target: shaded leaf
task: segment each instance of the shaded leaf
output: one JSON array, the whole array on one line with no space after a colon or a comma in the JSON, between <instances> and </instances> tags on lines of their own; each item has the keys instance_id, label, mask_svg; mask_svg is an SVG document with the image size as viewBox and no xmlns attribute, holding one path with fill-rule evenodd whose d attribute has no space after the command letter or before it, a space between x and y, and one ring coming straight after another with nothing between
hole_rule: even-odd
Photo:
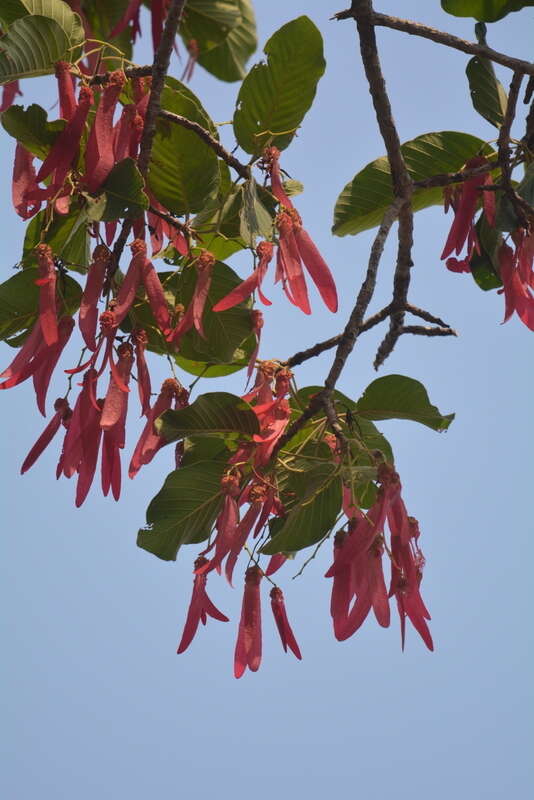
<instances>
[{"instance_id":1,"label":"shaded leaf","mask_svg":"<svg viewBox=\"0 0 534 800\"><path fill-rule=\"evenodd\" d=\"M131 29L128 27L117 36L109 41L109 34L123 16L129 4L129 0L85 0L82 4L82 10L89 24L94 38L103 42L110 41L114 48L119 48L126 59L131 59L132 53ZM101 55L106 58L106 66L109 71L124 67L124 61L118 58L112 58L118 55L112 47L104 47Z\"/></svg>"},{"instance_id":2,"label":"shaded leaf","mask_svg":"<svg viewBox=\"0 0 534 800\"><path fill-rule=\"evenodd\" d=\"M22 263L23 267L37 266L37 260L33 249L42 241L50 245L54 256L60 259L70 268L85 274L89 260L89 238L87 230L87 217L84 209L74 206L68 215L55 215L51 223L47 226L46 210L43 210L36 215L27 226L23 248Z\"/></svg>"},{"instance_id":3,"label":"shaded leaf","mask_svg":"<svg viewBox=\"0 0 534 800\"><path fill-rule=\"evenodd\" d=\"M325 69L322 38L320 32L308 17L302 16L285 25L272 35L263 49L267 56L267 63L262 62L254 66L244 80L238 95L234 121L234 130L237 141L244 150L250 154L259 155L267 144L272 144L282 150L289 145L314 99L318 82Z\"/></svg>"},{"instance_id":4,"label":"shaded leaf","mask_svg":"<svg viewBox=\"0 0 534 800\"><path fill-rule=\"evenodd\" d=\"M511 232L517 229L520 224L514 209L510 200L507 196L502 196L498 205L496 222L496 226L500 231ZM534 163L531 163L525 170L524 177L515 188L516 193L525 200L529 205L534 207Z\"/></svg>"},{"instance_id":5,"label":"shaded leaf","mask_svg":"<svg viewBox=\"0 0 534 800\"><path fill-rule=\"evenodd\" d=\"M376 226L380 224L387 209L393 201L391 175L387 157L381 157L370 163L349 182L338 197L334 211L334 223L332 231L337 236L353 235ZM455 172L461 169L469 159L480 153L488 155L494 151L480 139L465 133L450 131L425 134L403 144L401 149L411 178L415 181L423 180L441 173ZM433 205L441 205L443 201L443 191L441 187L415 189L413 196L414 212Z\"/></svg>"},{"instance_id":6,"label":"shaded leaf","mask_svg":"<svg viewBox=\"0 0 534 800\"><path fill-rule=\"evenodd\" d=\"M148 197L143 190L144 186L144 181L136 165L135 161L131 158L126 158L115 165L101 188L106 196L106 202L101 219L105 221L110 221L125 217L139 217L149 205Z\"/></svg>"},{"instance_id":7,"label":"shaded leaf","mask_svg":"<svg viewBox=\"0 0 534 800\"><path fill-rule=\"evenodd\" d=\"M225 460L230 457L230 453L227 449L223 438L211 437L189 437L184 440L184 452L181 463L181 468L203 461L211 460L215 458L222 457L225 452Z\"/></svg>"},{"instance_id":8,"label":"shaded leaf","mask_svg":"<svg viewBox=\"0 0 534 800\"><path fill-rule=\"evenodd\" d=\"M369 452L380 451L388 462L395 463L390 443L369 419L359 415L357 403L336 389L333 395L336 411L344 427L344 432L349 440L353 442L353 449L360 450L362 446ZM291 401L292 413L292 420L300 415L303 408L307 406L311 396L322 390L320 386L310 386L301 388ZM283 449L290 449L298 446L298 437L296 437ZM325 418L324 411L320 410L312 419Z\"/></svg>"},{"instance_id":9,"label":"shaded leaf","mask_svg":"<svg viewBox=\"0 0 534 800\"><path fill-rule=\"evenodd\" d=\"M42 160L46 157L58 134L67 125L64 120L47 121L47 113L42 107L36 104L32 104L26 110L22 106L14 105L7 109L1 116L2 125L6 131L29 151Z\"/></svg>"},{"instance_id":10,"label":"shaded leaf","mask_svg":"<svg viewBox=\"0 0 534 800\"><path fill-rule=\"evenodd\" d=\"M254 247L256 242L256 238L271 239L273 230L273 218L265 206L263 205L258 196L256 181L252 177L241 186L242 202L239 214L240 218L240 234L245 243L249 246Z\"/></svg>"},{"instance_id":11,"label":"shaded leaf","mask_svg":"<svg viewBox=\"0 0 534 800\"><path fill-rule=\"evenodd\" d=\"M216 458L185 466L170 473L161 489L148 506L146 516L148 527L139 531L137 539L137 545L164 560L175 560L181 545L205 540L209 535L219 510L221 497L220 492L220 481L227 462L224 458Z\"/></svg>"},{"instance_id":12,"label":"shaded leaf","mask_svg":"<svg viewBox=\"0 0 534 800\"><path fill-rule=\"evenodd\" d=\"M18 272L0 285L0 339L7 339L12 337L20 331L25 331L32 327L38 317L39 301L39 289L35 282L39 276L38 270L34 268L29 268ZM80 305L82 290L78 283L67 275L58 278L58 305L62 313L73 315Z\"/></svg>"},{"instance_id":13,"label":"shaded leaf","mask_svg":"<svg viewBox=\"0 0 534 800\"><path fill-rule=\"evenodd\" d=\"M222 42L214 47L205 48L203 40L198 41L200 49L198 63L217 78L230 82L240 80L246 75L246 63L257 48L256 26L254 13L251 0L238 0L238 4L240 15L239 21L231 29ZM187 38L183 37L187 43Z\"/></svg>"},{"instance_id":14,"label":"shaded leaf","mask_svg":"<svg viewBox=\"0 0 534 800\"><path fill-rule=\"evenodd\" d=\"M400 375L389 375L377 379L369 385L357 403L357 409L360 416L375 420L396 419L407 419L419 422L437 431L447 430L456 414L443 415L435 406L431 405L425 387L419 382L411 378Z\"/></svg>"},{"instance_id":15,"label":"shaded leaf","mask_svg":"<svg viewBox=\"0 0 534 800\"><path fill-rule=\"evenodd\" d=\"M193 132L160 117L157 122L156 131L148 175L148 181L151 190L159 201L174 214L178 216L200 211L209 197L216 192L220 178L217 156L212 149ZM162 96L162 108L188 118L214 133L214 125L192 92L177 81L167 80Z\"/></svg>"},{"instance_id":16,"label":"shaded leaf","mask_svg":"<svg viewBox=\"0 0 534 800\"><path fill-rule=\"evenodd\" d=\"M331 462L323 462L310 469L308 473L307 490L305 494L289 513L273 538L261 549L262 553L270 555L280 552L289 551L298 551L317 542L332 529L341 508L341 481L335 465Z\"/></svg>"},{"instance_id":17,"label":"shaded leaf","mask_svg":"<svg viewBox=\"0 0 534 800\"><path fill-rule=\"evenodd\" d=\"M213 306L241 282L235 272L221 262L216 262L213 271L212 280L202 320L206 339L203 339L193 328L182 338L176 360L179 365L184 366L184 360L203 363L204 376L215 376L210 365L214 367L232 364L234 365L230 372L245 366L255 345L255 338L251 337L252 322L249 300L223 312L212 312ZM196 283L196 269L187 267L180 276L176 293L176 302L181 302L186 308L191 301ZM225 371L219 374L230 374Z\"/></svg>"},{"instance_id":18,"label":"shaded leaf","mask_svg":"<svg viewBox=\"0 0 534 800\"><path fill-rule=\"evenodd\" d=\"M156 422L156 427L159 433L169 442L189 436L217 436L229 434L236 432L242 435L250 436L259 433L258 419L251 406L239 397L225 392L214 392L201 395L189 406L182 409L166 411Z\"/></svg>"},{"instance_id":19,"label":"shaded leaf","mask_svg":"<svg viewBox=\"0 0 534 800\"><path fill-rule=\"evenodd\" d=\"M498 250L503 240L501 232L496 228L488 224L483 213L476 224L477 235L481 252L480 253L475 252L470 261L470 267L472 276L477 284L482 290L487 291L502 286L502 282L499 275Z\"/></svg>"}]
</instances>

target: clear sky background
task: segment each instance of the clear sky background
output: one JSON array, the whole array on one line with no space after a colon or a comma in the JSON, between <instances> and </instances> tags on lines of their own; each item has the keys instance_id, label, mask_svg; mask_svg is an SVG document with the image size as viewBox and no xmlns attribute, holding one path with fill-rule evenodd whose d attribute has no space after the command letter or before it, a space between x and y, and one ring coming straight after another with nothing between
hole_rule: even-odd
<instances>
[{"instance_id":1,"label":"clear sky background","mask_svg":"<svg viewBox=\"0 0 534 800\"><path fill-rule=\"evenodd\" d=\"M211 578L211 597L231 618L230 624L208 623L185 655L175 655L190 595L192 562L198 549L183 548L177 563L163 563L134 545L147 505L171 468L172 453L166 450L132 482L126 479L120 503L100 497L97 485L81 510L74 509L74 482L55 480L56 443L24 478L18 475L23 458L43 428L30 384L2 393L2 587L3 761L0 791L5 800L200 798L361 797L370 800L526 799L532 786L532 616L527 583L532 577L532 334L515 318L502 327L503 298L495 293L483 294L468 275L450 274L438 260L450 222L438 208L417 214L411 300L446 319L460 334L458 339L403 338L380 374L401 373L422 380L441 411L458 413L448 433L438 434L408 421L381 425L393 444L409 512L419 517L427 563L423 585L437 651L429 653L410 626L403 655L397 621L384 631L371 618L349 642L336 643L330 629L329 582L322 578L331 553L328 544L297 581L291 564L281 582L304 658L301 663L281 650L264 593L264 659L260 671L235 681L231 669L242 592ZM341 239L330 236L333 203L344 184L369 161L384 153L361 68L353 22L328 21L342 7L335 2L259 0L257 7L260 44L284 22L306 12L324 33L327 68L314 105L282 163L307 189L297 202L307 227L333 269L341 295L341 311L331 316L314 292L311 319L290 307L277 287L266 294L277 302L266 312L261 356L286 358L303 346L337 333L344 324L361 281L373 233ZM472 110L464 72L467 56L394 31L378 31L383 65L401 140L434 130L463 130L490 140L496 131ZM13 141L1 133L4 182L1 219L4 281L20 256L23 227L9 204ZM472 22L444 15L437 0L381 0L379 11L403 15L472 39ZM494 48L532 59L533 9L528 9L490 27L489 39ZM361 339L338 387L355 399L374 376L371 363L383 330L378 328ZM224 85L198 69L191 84L216 122L231 120L238 84ZM23 103L38 101L49 109L55 101L55 82L48 79L25 83ZM328 354L296 370L299 386L322 381L332 357ZM394 248L387 248L373 311L390 298ZM199 392L221 389L242 393L243 376L198 384ZM147 23L137 61L149 61ZM141 429L132 412L128 455ZM165 368L152 358L154 375L166 378ZM8 364L13 352L2 345L2 364ZM64 393L62 376L48 395ZM512 75L502 68L498 73L507 86ZM246 259L230 261L247 272Z\"/></svg>"}]
</instances>

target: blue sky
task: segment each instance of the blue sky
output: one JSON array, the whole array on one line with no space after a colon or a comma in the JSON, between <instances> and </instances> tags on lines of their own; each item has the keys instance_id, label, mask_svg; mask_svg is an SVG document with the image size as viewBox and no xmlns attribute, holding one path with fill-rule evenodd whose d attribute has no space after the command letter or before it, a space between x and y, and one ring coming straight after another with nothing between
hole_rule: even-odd
<instances>
[{"instance_id":1,"label":"blue sky","mask_svg":"<svg viewBox=\"0 0 534 800\"><path fill-rule=\"evenodd\" d=\"M165 451L124 488L120 504L92 493L82 509L74 509L72 482L54 480L57 451L52 446L28 474L20 478L19 465L44 426L28 384L2 394L3 449L2 623L4 707L2 794L7 800L175 797L255 798L357 794L370 800L527 797L532 781L532 631L526 582L531 579L532 334L515 318L502 327L503 297L479 291L469 275L450 274L438 260L450 222L438 208L417 214L411 300L446 319L460 334L458 339L403 338L380 374L402 373L424 381L435 405L458 416L448 432L442 435L408 422L387 422L381 427L393 444L408 510L420 519L425 556L424 596L431 613L436 652L430 655L411 627L403 654L397 624L384 631L371 620L347 643L334 642L328 610L330 584L322 578L330 556L329 545L294 582L290 566L281 582L303 656L301 663L282 652L264 594L264 659L260 671L236 682L231 671L241 593L213 579L210 594L232 622L207 624L184 656L175 655L189 599L195 549L183 548L177 563L165 563L136 548L135 539L147 504L171 468L172 453ZM302 347L341 330L362 277L372 233L341 239L329 235L333 205L341 188L362 166L383 152L358 55L353 23L327 21L341 7L331 2L272 2L257 2L260 44L285 21L306 12L324 32L327 67L314 104L282 165L306 186L297 208L332 268L342 297L339 314L331 316L313 293L314 315L309 319L288 305L277 288L267 293L276 303L266 311L262 356L285 358ZM386 79L401 140L434 130L463 130L490 140L496 132L472 110L464 73L467 56L394 31L378 32ZM9 204L12 142L3 134L0 143L6 178L2 197L4 281L20 256L23 228ZM443 15L436 0L383 1L378 10L415 19L472 39L472 23ZM371 364L382 330L375 330L360 340L338 386L355 399L375 376ZM530 8L490 27L490 44L528 59L534 11ZM221 84L198 69L191 84L216 122L230 120L238 86ZM54 105L54 81L46 78L25 86L23 101ZM394 246L387 247L373 311L390 299ZM331 362L329 354L296 370L299 386L320 382ZM198 384L199 392L219 388L241 393L243 377ZM133 448L141 425L132 413L128 442ZM141 64L149 59L146 35L137 57ZM164 366L152 359L153 374L166 378ZM245 272L249 266L239 258L229 262ZM512 76L503 68L498 74L506 84ZM13 355L2 345L5 365Z\"/></svg>"}]
</instances>

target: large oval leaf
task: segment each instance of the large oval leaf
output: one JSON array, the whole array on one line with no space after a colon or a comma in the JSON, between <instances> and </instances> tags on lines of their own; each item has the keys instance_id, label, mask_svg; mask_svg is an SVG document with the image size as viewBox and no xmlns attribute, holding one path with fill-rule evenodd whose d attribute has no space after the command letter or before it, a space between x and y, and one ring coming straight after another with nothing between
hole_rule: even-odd
<instances>
[{"instance_id":1,"label":"large oval leaf","mask_svg":"<svg viewBox=\"0 0 534 800\"><path fill-rule=\"evenodd\" d=\"M230 372L244 367L255 345L255 340L252 336L252 321L249 301L222 312L212 312L213 306L241 282L233 270L221 262L216 262L203 316L203 327L207 339L203 339L193 328L182 338L176 360L179 365L188 368L184 360L191 362L200 362L202 366L202 374L206 377L211 376L215 377L211 368L226 365L234 365ZM186 308L191 301L196 281L196 271L193 267L184 270L179 280L176 295L176 302L181 302ZM226 371L218 374L230 374Z\"/></svg>"},{"instance_id":2,"label":"large oval leaf","mask_svg":"<svg viewBox=\"0 0 534 800\"><path fill-rule=\"evenodd\" d=\"M298 551L317 542L331 530L335 523L341 507L341 481L334 464L325 462L309 470L306 492L298 504L294 506L273 538L262 548L261 552L270 555L280 552Z\"/></svg>"},{"instance_id":3,"label":"large oval leaf","mask_svg":"<svg viewBox=\"0 0 534 800\"><path fill-rule=\"evenodd\" d=\"M332 230L335 235L342 236L356 234L379 225L387 209L393 201L390 167L386 156L374 160L357 174L351 182L347 184L339 196L334 209L334 224ZM455 172L461 169L469 159L480 153L488 155L494 151L482 140L469 134L452 131L446 131L425 134L403 144L401 149L411 178L415 181L423 180L442 173ZM441 187L416 189L413 195L413 207L415 211L434 205L440 205L443 201L443 191Z\"/></svg>"},{"instance_id":4,"label":"large oval leaf","mask_svg":"<svg viewBox=\"0 0 534 800\"><path fill-rule=\"evenodd\" d=\"M150 188L158 200L173 213L178 216L200 211L209 197L216 192L219 181L218 159L213 150L193 132L165 119L158 118L148 177ZM213 132L214 126L191 91L176 81L168 81L162 95L162 107L166 110L188 118Z\"/></svg>"},{"instance_id":5,"label":"large oval leaf","mask_svg":"<svg viewBox=\"0 0 534 800\"><path fill-rule=\"evenodd\" d=\"M238 0L240 15L240 20L230 31L224 40L217 46L203 51L201 47L197 62L218 79L230 82L240 80L246 75L246 63L257 48L256 26L254 13L251 0Z\"/></svg>"},{"instance_id":6,"label":"large oval leaf","mask_svg":"<svg viewBox=\"0 0 534 800\"><path fill-rule=\"evenodd\" d=\"M375 380L367 387L357 404L358 415L373 420L398 419L406 419L416 421L438 431L447 430L456 414L443 415L436 407L431 404L425 387L418 381L402 375L388 375Z\"/></svg>"},{"instance_id":7,"label":"large oval leaf","mask_svg":"<svg viewBox=\"0 0 534 800\"><path fill-rule=\"evenodd\" d=\"M520 10L525 7L534 6L533 0L442 0L441 4L443 9L448 13L456 16L465 17L472 17L480 21L493 22L502 18L511 12Z\"/></svg>"},{"instance_id":8,"label":"large oval leaf","mask_svg":"<svg viewBox=\"0 0 534 800\"><path fill-rule=\"evenodd\" d=\"M15 21L6 32L2 38L2 49L0 53L0 83L10 82L23 78L40 76L54 72L56 62L68 58L70 42L64 30L53 20L46 17L36 16L27 16Z\"/></svg>"},{"instance_id":9,"label":"large oval leaf","mask_svg":"<svg viewBox=\"0 0 534 800\"><path fill-rule=\"evenodd\" d=\"M139 531L136 545L164 560L175 560L180 546L184 544L203 541L208 537L220 507L220 481L226 465L226 458L221 457L185 466L170 473L161 489L148 506L146 516L148 527Z\"/></svg>"},{"instance_id":10,"label":"large oval leaf","mask_svg":"<svg viewBox=\"0 0 534 800\"><path fill-rule=\"evenodd\" d=\"M156 427L161 436L168 442L191 436L224 436L234 433L250 436L259 433L258 419L251 406L239 397L226 392L215 392L201 395L187 408L166 411L156 422Z\"/></svg>"},{"instance_id":11,"label":"large oval leaf","mask_svg":"<svg viewBox=\"0 0 534 800\"><path fill-rule=\"evenodd\" d=\"M234 118L234 130L238 143L248 153L259 155L267 144L273 144L281 150L289 145L315 97L317 84L325 69L322 38L320 32L308 17L302 16L282 26L269 40L264 49L268 62L255 65L244 80L239 93Z\"/></svg>"},{"instance_id":12,"label":"large oval leaf","mask_svg":"<svg viewBox=\"0 0 534 800\"><path fill-rule=\"evenodd\" d=\"M144 181L138 169L135 161L131 158L127 158L115 164L102 186L102 190L105 194L106 200L101 218L105 221L111 221L126 217L138 218L149 205L148 197L144 192Z\"/></svg>"},{"instance_id":13,"label":"large oval leaf","mask_svg":"<svg viewBox=\"0 0 534 800\"><path fill-rule=\"evenodd\" d=\"M17 20L28 15L36 15L54 20L64 31L72 47L79 45L84 41L85 36L83 26L79 15L73 12L67 3L62 0L3 0L0 9L0 19L7 28ZM70 61L75 57L71 54L65 60Z\"/></svg>"}]
</instances>

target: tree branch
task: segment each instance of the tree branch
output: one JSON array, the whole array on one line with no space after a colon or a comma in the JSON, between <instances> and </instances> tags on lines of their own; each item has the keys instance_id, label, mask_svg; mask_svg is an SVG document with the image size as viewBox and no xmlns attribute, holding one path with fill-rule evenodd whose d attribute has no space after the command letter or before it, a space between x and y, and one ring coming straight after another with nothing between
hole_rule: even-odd
<instances>
[{"instance_id":1,"label":"tree branch","mask_svg":"<svg viewBox=\"0 0 534 800\"><path fill-rule=\"evenodd\" d=\"M515 71L510 85L506 110L497 143L498 149L498 159L501 170L501 183L505 194L510 201L518 220L518 228L530 229L529 217L533 212L529 205L516 192L512 183L512 167L510 161L510 136L511 128L515 115L523 74Z\"/></svg>"},{"instance_id":2,"label":"tree branch","mask_svg":"<svg viewBox=\"0 0 534 800\"><path fill-rule=\"evenodd\" d=\"M356 302L343 333L339 338L336 354L331 368L324 385L325 388L311 399L308 406L297 420L290 425L286 432L279 440L273 451L272 459L275 459L277 454L318 410L322 405L327 410L331 405L331 396L336 383L349 355L353 349L361 327L364 316L371 301L375 288L378 268L388 234L399 213L403 201L400 197L396 199L386 212L374 240L371 250L365 279L359 291Z\"/></svg>"},{"instance_id":3,"label":"tree branch","mask_svg":"<svg viewBox=\"0 0 534 800\"><path fill-rule=\"evenodd\" d=\"M243 164L223 147L217 139L211 135L209 131L197 123L192 121L187 118L169 111L164 110L160 110L159 115L162 118L179 125L195 133L201 139L223 160L239 174L243 179L248 179L251 174L250 169L247 165Z\"/></svg>"},{"instance_id":4,"label":"tree branch","mask_svg":"<svg viewBox=\"0 0 534 800\"><path fill-rule=\"evenodd\" d=\"M173 216L160 211L152 206L150 206L149 209L150 213L164 220L168 223L177 228L181 232L189 236L190 232L188 225L181 222Z\"/></svg>"},{"instance_id":5,"label":"tree branch","mask_svg":"<svg viewBox=\"0 0 534 800\"><path fill-rule=\"evenodd\" d=\"M373 24L377 26L386 27L429 39L435 42L468 54L482 57L524 74L534 75L534 64L496 51L487 46L465 40L448 33L414 22L375 12L372 17ZM340 20L356 17L356 11L352 8L333 15L333 19Z\"/></svg>"},{"instance_id":6,"label":"tree branch","mask_svg":"<svg viewBox=\"0 0 534 800\"><path fill-rule=\"evenodd\" d=\"M299 351L286 361L282 363L289 368L299 365L310 359L319 355L324 352L337 346L340 342L343 334L338 334L330 339L320 342L303 351ZM358 329L358 336L370 329L384 320L389 316L391 309L391 305L388 305L362 323Z\"/></svg>"},{"instance_id":7,"label":"tree branch","mask_svg":"<svg viewBox=\"0 0 534 800\"><path fill-rule=\"evenodd\" d=\"M403 326L400 331L400 334L409 334L420 335L429 337L444 336L457 336L457 332L453 329L449 327L441 328L443 327L432 327L413 325L411 326Z\"/></svg>"},{"instance_id":8,"label":"tree branch","mask_svg":"<svg viewBox=\"0 0 534 800\"><path fill-rule=\"evenodd\" d=\"M413 264L411 257L411 250L413 242L413 214L411 206L412 184L402 153L400 140L396 129L379 59L373 22L374 16L371 0L352 0L352 14L356 22L360 41L360 51L380 131L385 144L392 177L394 195L402 201L399 210L399 222L397 260L394 278L393 303L395 310L390 319L390 329L379 348L375 361L375 369L379 366L391 352L399 336L404 321L405 309L410 281L410 271Z\"/></svg>"},{"instance_id":9,"label":"tree branch","mask_svg":"<svg viewBox=\"0 0 534 800\"><path fill-rule=\"evenodd\" d=\"M165 79L169 66L175 39L185 5L188 0L172 0L171 4L165 23L162 35L154 60L151 73L152 77L150 92L144 123L137 165L140 172L146 178L156 127L156 120L161 108L161 96L164 86ZM114 245L111 269L108 280L116 270L133 223L131 219L125 219L120 233Z\"/></svg>"}]
</instances>

